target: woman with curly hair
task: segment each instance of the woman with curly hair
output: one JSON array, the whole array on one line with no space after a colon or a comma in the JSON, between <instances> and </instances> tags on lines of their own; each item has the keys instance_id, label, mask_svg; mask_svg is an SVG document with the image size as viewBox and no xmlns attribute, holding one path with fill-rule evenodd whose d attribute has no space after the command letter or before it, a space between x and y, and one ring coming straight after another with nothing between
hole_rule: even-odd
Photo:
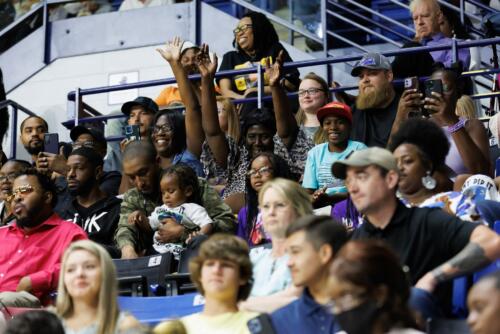
<instances>
[{"instance_id":1,"label":"woman with curly hair","mask_svg":"<svg viewBox=\"0 0 500 334\"><path fill-rule=\"evenodd\" d=\"M263 66L266 60L270 60L272 64L282 50L284 53L284 60L292 63L292 59L279 41L275 28L264 14L257 12L249 12L242 17L237 26L233 31L234 35L233 45L236 50L225 53L219 71L253 67L260 62ZM249 94L257 91L257 74L247 74L221 78L218 82L223 96L238 99L243 98ZM290 90L296 90L300 82L298 69L293 69L288 71L285 75L284 85ZM270 92L268 87L264 87L266 91Z\"/></svg>"},{"instance_id":2,"label":"woman with curly hair","mask_svg":"<svg viewBox=\"0 0 500 334\"><path fill-rule=\"evenodd\" d=\"M477 221L481 218L476 209L473 194L463 194L459 192L449 191L453 188L451 182L447 176L449 169L444 163L449 150L450 145L442 129L433 122L425 119L412 118L402 123L398 131L392 137L388 149L393 152L398 164L399 174L398 188L400 197L408 206L431 207L439 207L451 214L468 221Z\"/></svg>"}]
</instances>

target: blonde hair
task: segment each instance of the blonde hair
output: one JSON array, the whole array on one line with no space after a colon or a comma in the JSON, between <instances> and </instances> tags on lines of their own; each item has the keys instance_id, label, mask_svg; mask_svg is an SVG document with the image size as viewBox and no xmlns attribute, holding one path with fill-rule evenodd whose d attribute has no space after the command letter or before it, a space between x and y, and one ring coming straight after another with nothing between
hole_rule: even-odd
<instances>
[{"instance_id":1,"label":"blonde hair","mask_svg":"<svg viewBox=\"0 0 500 334\"><path fill-rule=\"evenodd\" d=\"M227 114L228 124L228 128L227 135L233 139L238 144L240 137L240 128L239 117L236 111L236 109L231 99L221 96L217 96L216 101L222 103L223 107Z\"/></svg>"},{"instance_id":2,"label":"blonde hair","mask_svg":"<svg viewBox=\"0 0 500 334\"><path fill-rule=\"evenodd\" d=\"M476 112L476 108L474 102L470 96L466 95L463 95L457 100L455 114L460 117L462 118L471 119L476 119L477 117Z\"/></svg>"},{"instance_id":3,"label":"blonde hair","mask_svg":"<svg viewBox=\"0 0 500 334\"><path fill-rule=\"evenodd\" d=\"M214 260L212 259L226 260L237 264L239 268L239 275L241 280L245 281L244 285L240 286L237 295L237 301L248 299L252 286L252 264L249 257L249 248L247 242L239 237L232 235L219 233L212 236L201 245L198 255L190 260L189 265L189 270L191 279L199 291L204 297L205 293L201 280L201 273L203 265L206 260Z\"/></svg>"},{"instance_id":4,"label":"blonde hair","mask_svg":"<svg viewBox=\"0 0 500 334\"><path fill-rule=\"evenodd\" d=\"M152 332L154 334L187 334L187 331L184 325L181 320L177 319L175 320L170 320L162 322L155 327Z\"/></svg>"},{"instance_id":5,"label":"blonde hair","mask_svg":"<svg viewBox=\"0 0 500 334\"><path fill-rule=\"evenodd\" d=\"M107 251L101 246L96 243L89 240L82 240L73 243L68 247L63 256L60 272L58 287L58 293L56 305L56 311L62 318L66 318L72 315L74 311L74 307L72 298L69 294L64 282L67 260L71 253L78 250L83 250L88 252L98 259L101 269L101 282L98 300L97 311L97 334L107 334L115 332L117 321L119 314L119 308L117 302L117 287L116 270L111 258Z\"/></svg>"},{"instance_id":6,"label":"blonde hair","mask_svg":"<svg viewBox=\"0 0 500 334\"><path fill-rule=\"evenodd\" d=\"M328 83L321 77L313 72L311 72L304 76L303 80L309 79L315 81L320 84L321 87L324 92L326 101L325 100L325 104L329 102L331 98L331 95L329 90ZM313 136L313 141L315 145L323 143L327 141L327 138L321 126L320 126ZM297 122L299 126L303 124L306 118L305 113L303 109L299 107L295 117Z\"/></svg>"},{"instance_id":7,"label":"blonde hair","mask_svg":"<svg viewBox=\"0 0 500 334\"><path fill-rule=\"evenodd\" d=\"M272 188L285 199L290 202L291 205L295 210L298 218L313 213L313 209L310 194L296 182L287 179L281 178L274 178L264 184L259 192L258 200L260 206L262 203L263 197L266 191Z\"/></svg>"}]
</instances>

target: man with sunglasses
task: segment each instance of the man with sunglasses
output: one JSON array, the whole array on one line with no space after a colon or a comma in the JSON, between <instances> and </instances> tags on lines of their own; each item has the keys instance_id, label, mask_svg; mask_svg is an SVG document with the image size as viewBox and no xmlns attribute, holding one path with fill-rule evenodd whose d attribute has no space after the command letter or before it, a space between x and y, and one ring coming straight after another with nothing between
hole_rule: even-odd
<instances>
[{"instance_id":1,"label":"man with sunglasses","mask_svg":"<svg viewBox=\"0 0 500 334\"><path fill-rule=\"evenodd\" d=\"M31 165L28 161L22 160L10 159L5 162L2 166L0 170L0 202L0 222L0 226L6 225L15 219L15 217L12 212L12 207L11 203L12 197L12 184L15 178L22 172L27 169L31 167Z\"/></svg>"},{"instance_id":2,"label":"man with sunglasses","mask_svg":"<svg viewBox=\"0 0 500 334\"><path fill-rule=\"evenodd\" d=\"M50 293L57 289L58 278L61 258L66 248L73 242L78 240L87 239L85 232L78 226L70 222L62 220L53 210L56 199L56 193L55 186L47 176L29 168L13 180L13 213L16 219L14 223L0 228L0 244L2 248L0 255L0 302L7 306L24 307L38 307L50 303Z\"/></svg>"}]
</instances>

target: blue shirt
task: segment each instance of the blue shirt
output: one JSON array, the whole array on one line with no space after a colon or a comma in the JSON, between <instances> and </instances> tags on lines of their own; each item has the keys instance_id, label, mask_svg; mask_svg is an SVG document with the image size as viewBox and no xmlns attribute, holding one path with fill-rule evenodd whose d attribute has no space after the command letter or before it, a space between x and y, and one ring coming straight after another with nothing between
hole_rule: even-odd
<instances>
[{"instance_id":1,"label":"blue shirt","mask_svg":"<svg viewBox=\"0 0 500 334\"><path fill-rule=\"evenodd\" d=\"M334 162L345 159L351 152L363 149L367 147L365 144L357 141L349 140L346 149L341 152L329 152L328 143L324 143L314 146L308 153L303 179L302 186L307 189L319 189L325 187L327 188L326 194L330 195L336 193L346 193L347 191L344 185L344 180L335 178L332 174L331 167Z\"/></svg>"},{"instance_id":2,"label":"blue shirt","mask_svg":"<svg viewBox=\"0 0 500 334\"><path fill-rule=\"evenodd\" d=\"M453 52L451 48L446 50L442 50L434 51L430 52L431 55L435 62L439 62L443 63L446 67L450 67L453 61ZM451 45L452 39L444 36L442 33L437 33L430 37L423 38L421 43L425 46L430 46ZM469 48L459 48L458 51L458 57L460 61L462 61L464 70L468 70L470 65L471 57Z\"/></svg>"},{"instance_id":3,"label":"blue shirt","mask_svg":"<svg viewBox=\"0 0 500 334\"><path fill-rule=\"evenodd\" d=\"M198 177L205 177L205 173L204 173L202 165L198 158L186 149L180 153L176 154L173 159L172 164L183 163L187 164L189 166L194 170Z\"/></svg>"},{"instance_id":4,"label":"blue shirt","mask_svg":"<svg viewBox=\"0 0 500 334\"><path fill-rule=\"evenodd\" d=\"M329 334L341 331L333 315L322 305L317 303L312 297L306 288L299 299L279 309L271 314L271 321L276 333L277 334L311 333L320 334L327 333Z\"/></svg>"}]
</instances>

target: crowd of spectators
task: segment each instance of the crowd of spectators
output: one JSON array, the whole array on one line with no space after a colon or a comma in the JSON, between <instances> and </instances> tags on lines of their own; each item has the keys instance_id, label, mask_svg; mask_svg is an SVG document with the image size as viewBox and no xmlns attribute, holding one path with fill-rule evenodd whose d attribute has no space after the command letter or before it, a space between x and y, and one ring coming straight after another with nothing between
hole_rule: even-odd
<instances>
[{"instance_id":1,"label":"crowd of spectators","mask_svg":"<svg viewBox=\"0 0 500 334\"><path fill-rule=\"evenodd\" d=\"M470 52L464 48L458 64L451 64L447 52L428 54L436 63L415 76L431 75L424 91L412 86L402 89L393 85L395 76L389 59L378 53L366 53L355 65L351 74L358 79L358 96L339 95L332 101L326 81L312 72L300 79L298 71L282 67L291 58L278 41L276 31L263 14L251 12L243 16L234 30L234 50L224 54L220 70L265 66L264 90L273 100L259 108L254 105L234 105L232 99L255 95L257 77L253 74L215 79L219 58L205 45L198 46L175 37L158 51L172 69L178 84L157 98L162 108L183 105L184 110L168 108L162 110L152 98L142 96L121 106L132 134L120 142L119 171L106 150L106 141L101 129L79 125L70 130L71 144L61 145L58 153L46 153L45 138L50 125L40 116L28 116L20 125L20 139L32 161L2 158L0 173L0 301L2 307L46 308L50 311L30 311L8 322L4 333L27 333L44 320L52 333L142 333L150 331L117 305L117 273L112 259L131 259L170 252L177 262L186 247L196 253L189 263L190 278L205 301L202 312L160 324L153 333L247 333L257 325L282 333L422 333L427 318L453 317L451 293L453 278L472 274L500 258L500 237L493 229L500 216L500 196L489 156L487 132L479 120L457 115L457 102L467 91L460 71L469 67ZM470 291L468 322L473 333L500 333L499 271L480 280ZM410 6L417 31L414 42L429 45L448 43L447 33L439 31L443 15L435 0L413 0ZM286 95L288 91L297 91L299 111ZM200 73L200 80L187 79L192 73Z\"/></svg>"}]
</instances>

